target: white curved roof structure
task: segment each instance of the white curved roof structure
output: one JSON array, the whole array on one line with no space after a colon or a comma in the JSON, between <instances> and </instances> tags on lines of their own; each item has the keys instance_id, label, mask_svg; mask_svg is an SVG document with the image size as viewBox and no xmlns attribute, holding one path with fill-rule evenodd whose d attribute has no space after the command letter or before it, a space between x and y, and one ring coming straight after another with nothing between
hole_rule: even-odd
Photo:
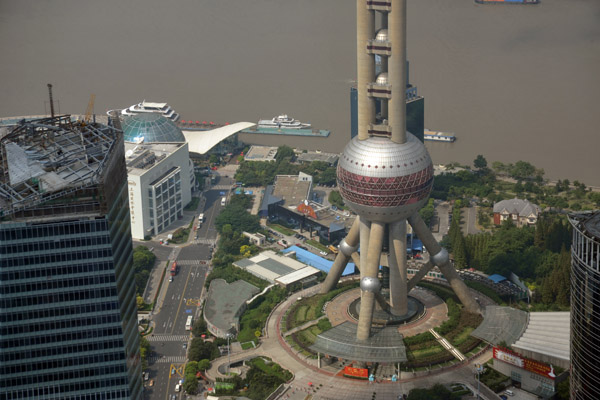
<instances>
[{"instance_id":1,"label":"white curved roof structure","mask_svg":"<svg viewBox=\"0 0 600 400\"><path fill-rule=\"evenodd\" d=\"M194 153L205 154L220 142L228 137L245 129L247 129L255 125L254 123L246 122L240 122L207 131L190 131L182 130L189 147L189 151Z\"/></svg>"}]
</instances>

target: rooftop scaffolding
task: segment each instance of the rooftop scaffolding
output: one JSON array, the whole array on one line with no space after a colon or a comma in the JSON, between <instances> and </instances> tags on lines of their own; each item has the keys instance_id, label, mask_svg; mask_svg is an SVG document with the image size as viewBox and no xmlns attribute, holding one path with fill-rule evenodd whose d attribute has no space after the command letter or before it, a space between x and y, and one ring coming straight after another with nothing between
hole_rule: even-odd
<instances>
[{"instance_id":1,"label":"rooftop scaffolding","mask_svg":"<svg viewBox=\"0 0 600 400\"><path fill-rule=\"evenodd\" d=\"M93 123L73 122L69 114L54 117L20 121L10 129L7 135L0 139L0 216L8 216L77 192L85 193L87 189L100 183L107 159L118 139L117 130L109 126Z\"/></svg>"}]
</instances>

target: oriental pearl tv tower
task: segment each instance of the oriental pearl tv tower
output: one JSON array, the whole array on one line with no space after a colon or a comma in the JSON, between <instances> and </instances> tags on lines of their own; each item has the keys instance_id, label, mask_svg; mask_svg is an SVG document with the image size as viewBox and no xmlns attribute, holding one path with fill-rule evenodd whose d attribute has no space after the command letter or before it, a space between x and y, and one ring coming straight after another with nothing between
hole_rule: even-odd
<instances>
[{"instance_id":1,"label":"oriental pearl tv tower","mask_svg":"<svg viewBox=\"0 0 600 400\"><path fill-rule=\"evenodd\" d=\"M338 255L321 289L322 294L332 290L338 281L348 261L352 258L360 269L360 283L361 295L356 336L358 342L367 340L370 336L376 302L390 313L400 317L408 313L408 292L435 265L440 269L463 304L470 312L479 313L480 309L449 260L448 252L439 245L417 212L428 199L433 183L433 165L429 154L422 142L406 130L406 90L407 86L406 55L406 0L385 0L381 1L357 0L358 134L344 149L337 166L337 182L344 201L358 216L345 239L341 242ZM406 244L406 225L407 221L429 251L431 258L411 280L407 281ZM389 268L389 297L383 296L378 276L384 248L388 248L387 261ZM375 54L381 57L382 72L375 77ZM382 118L376 121L375 100L381 101ZM375 14L381 14L381 29L375 33Z\"/></svg>"}]
</instances>

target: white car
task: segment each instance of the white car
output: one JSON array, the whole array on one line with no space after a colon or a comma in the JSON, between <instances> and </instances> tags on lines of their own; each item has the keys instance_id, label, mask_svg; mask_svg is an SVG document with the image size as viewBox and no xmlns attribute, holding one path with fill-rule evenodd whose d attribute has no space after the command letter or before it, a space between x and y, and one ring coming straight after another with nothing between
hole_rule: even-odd
<instances>
[{"instance_id":1,"label":"white car","mask_svg":"<svg viewBox=\"0 0 600 400\"><path fill-rule=\"evenodd\" d=\"M328 253L324 251L320 251L320 255L326 256L327 254L328 256Z\"/></svg>"}]
</instances>

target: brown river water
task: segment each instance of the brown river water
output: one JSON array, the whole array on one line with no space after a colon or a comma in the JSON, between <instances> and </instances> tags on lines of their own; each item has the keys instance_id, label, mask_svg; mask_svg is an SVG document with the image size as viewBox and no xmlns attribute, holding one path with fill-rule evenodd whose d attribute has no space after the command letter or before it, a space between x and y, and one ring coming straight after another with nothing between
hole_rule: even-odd
<instances>
[{"instance_id":1,"label":"brown river water","mask_svg":"<svg viewBox=\"0 0 600 400\"><path fill-rule=\"evenodd\" d=\"M349 88L356 76L355 2L350 0L184 0L173 2L153 0L86 0L20 1L0 0L0 116L44 114L47 104L47 82L51 82L62 113L84 114L91 93L96 95L95 112L102 113L111 108L123 108L143 100L167 102L185 119L225 122L251 121L284 113L316 127L333 131L328 139L289 137L260 137L256 142L341 152L349 137ZM577 180L600 187L600 0L544 0L537 6L499 5L476 5L473 0L408 0L408 56L410 63L410 80L425 98L425 127L454 133L458 139L454 144L436 143L426 144L435 163L471 163L478 153L484 155L489 162L526 160L545 170L547 178Z\"/></svg>"}]
</instances>

